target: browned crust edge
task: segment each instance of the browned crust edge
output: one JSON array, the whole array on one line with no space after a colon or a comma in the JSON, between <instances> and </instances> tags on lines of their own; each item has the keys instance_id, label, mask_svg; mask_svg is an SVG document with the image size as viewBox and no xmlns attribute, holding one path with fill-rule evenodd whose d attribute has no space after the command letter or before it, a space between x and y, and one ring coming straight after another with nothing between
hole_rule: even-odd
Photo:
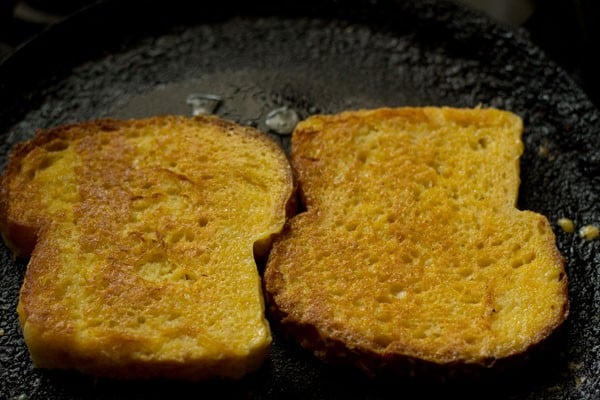
<instances>
[{"instance_id":1,"label":"browned crust edge","mask_svg":"<svg viewBox=\"0 0 600 400\"><path fill-rule=\"evenodd\" d=\"M499 359L491 358L483 359L475 363L466 363L460 360L441 364L415 357L393 352L378 352L360 347L349 348L345 341L321 333L315 325L300 322L291 317L279 307L272 293L264 288L269 318L274 331L279 332L288 340L296 343L326 364L355 367L370 378L388 375L407 377L429 380L442 381L507 373L516 374L530 363L531 359L544 349L557 347L556 339L560 339L562 326L569 312L568 302L561 313L562 319L539 334L523 352ZM269 273L279 273L273 271Z\"/></svg>"}]
</instances>

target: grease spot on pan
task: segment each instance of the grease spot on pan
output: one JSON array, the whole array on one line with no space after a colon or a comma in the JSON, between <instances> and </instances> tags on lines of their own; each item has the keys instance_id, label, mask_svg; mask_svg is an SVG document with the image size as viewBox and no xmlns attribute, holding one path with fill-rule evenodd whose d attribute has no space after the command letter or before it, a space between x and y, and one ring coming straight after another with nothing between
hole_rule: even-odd
<instances>
[{"instance_id":1,"label":"grease spot on pan","mask_svg":"<svg viewBox=\"0 0 600 400\"><path fill-rule=\"evenodd\" d=\"M266 117L265 123L269 128L279 134L284 135L290 135L298 123L299 121L299 117L296 111L286 106L272 110Z\"/></svg>"},{"instance_id":2,"label":"grease spot on pan","mask_svg":"<svg viewBox=\"0 0 600 400\"><path fill-rule=\"evenodd\" d=\"M221 103L222 99L218 95L201 93L193 93L188 95L186 99L186 103L192 107L192 116L209 115L214 113Z\"/></svg>"}]
</instances>

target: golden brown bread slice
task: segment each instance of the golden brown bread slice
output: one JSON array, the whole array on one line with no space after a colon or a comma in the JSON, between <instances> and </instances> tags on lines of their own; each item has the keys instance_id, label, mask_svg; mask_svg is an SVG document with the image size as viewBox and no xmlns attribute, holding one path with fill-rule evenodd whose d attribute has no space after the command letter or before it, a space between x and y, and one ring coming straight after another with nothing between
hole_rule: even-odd
<instances>
[{"instance_id":1,"label":"golden brown bread slice","mask_svg":"<svg viewBox=\"0 0 600 400\"><path fill-rule=\"evenodd\" d=\"M77 124L39 132L33 140L15 147L2 179L0 224L4 238L17 255L26 257L33 248L21 293L18 310L24 336L35 365L46 368L74 368L93 374L125 378L157 376L190 379L240 376L260 366L272 339L264 311L260 280L253 254L253 245L258 252L267 250L272 235L280 231L286 219L286 205L292 193L292 174L284 152L263 134L213 117L158 117L140 120L124 121L106 120Z\"/></svg>"},{"instance_id":2,"label":"golden brown bread slice","mask_svg":"<svg viewBox=\"0 0 600 400\"><path fill-rule=\"evenodd\" d=\"M567 284L562 258L555 245L555 238L546 218L530 211L518 211L515 206L519 184L522 122L515 114L492 109L401 108L350 112L329 116L314 116L300 123L293 134L291 159L307 211L291 219L270 254L264 277L271 309L280 317L283 328L322 359L344 358L369 369L379 364L406 365L408 360L420 360L430 365L483 364L523 352L549 335L568 316Z\"/></svg>"}]
</instances>

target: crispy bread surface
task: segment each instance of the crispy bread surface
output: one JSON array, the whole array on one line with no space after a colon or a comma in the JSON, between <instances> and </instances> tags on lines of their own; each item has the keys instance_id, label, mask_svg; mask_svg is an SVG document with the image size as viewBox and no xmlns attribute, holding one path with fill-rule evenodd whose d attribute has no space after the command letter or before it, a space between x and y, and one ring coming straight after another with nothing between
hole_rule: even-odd
<instances>
[{"instance_id":1,"label":"crispy bread surface","mask_svg":"<svg viewBox=\"0 0 600 400\"><path fill-rule=\"evenodd\" d=\"M271 309L280 317L283 328L322 359L344 358L362 366L381 364L406 365L417 360L432 365L489 365L496 360L518 354L548 336L568 315L568 301L564 262L555 245L555 237L545 216L515 209L519 182L519 158L522 152L522 121L514 114L492 109L402 108L347 112L334 116L313 116L297 126L292 139L292 165L298 174L298 183L307 211L291 219L270 254L264 277Z\"/></svg>"},{"instance_id":2,"label":"crispy bread surface","mask_svg":"<svg viewBox=\"0 0 600 400\"><path fill-rule=\"evenodd\" d=\"M286 216L286 205L293 191L291 170L283 151L260 132L213 117L184 118L168 116L129 121L102 120L66 126L39 132L33 140L16 146L3 176L0 202L2 235L18 257L31 255L17 308L24 336L35 365L45 368L73 368L92 374L122 378L163 377L193 379L241 376L262 364L271 340L253 248L267 249L272 236L282 229Z\"/></svg>"}]
</instances>

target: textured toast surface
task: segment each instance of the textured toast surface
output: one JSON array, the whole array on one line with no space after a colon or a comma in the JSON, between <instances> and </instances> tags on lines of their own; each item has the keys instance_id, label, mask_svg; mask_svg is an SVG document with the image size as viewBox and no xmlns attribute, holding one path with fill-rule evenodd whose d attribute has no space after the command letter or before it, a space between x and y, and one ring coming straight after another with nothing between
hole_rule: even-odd
<instances>
[{"instance_id":1,"label":"textured toast surface","mask_svg":"<svg viewBox=\"0 0 600 400\"><path fill-rule=\"evenodd\" d=\"M252 248L267 249L272 235L281 230L286 219L286 205L292 193L292 173L283 151L259 132L212 117L191 119L170 116L128 121L101 120L39 132L33 140L15 147L2 180L1 219L3 237L17 255L26 256L33 250L17 306L24 336L34 362L38 367L73 368L94 374L128 378L159 376L192 379L216 377L238 377L260 365L272 340L265 314L260 281Z\"/></svg>"},{"instance_id":2,"label":"textured toast surface","mask_svg":"<svg viewBox=\"0 0 600 400\"><path fill-rule=\"evenodd\" d=\"M484 364L522 352L545 337L566 318L568 311L567 288L562 257L556 248L554 235L545 216L515 209L519 180L522 121L511 113L490 109L403 108L349 112L331 116L314 116L300 123L292 137L292 164L298 175L298 183L307 211L291 219L270 255L264 277L271 307L278 314L285 329L322 358L346 357L360 364L366 359L387 362L417 359L438 364Z\"/></svg>"}]
</instances>

